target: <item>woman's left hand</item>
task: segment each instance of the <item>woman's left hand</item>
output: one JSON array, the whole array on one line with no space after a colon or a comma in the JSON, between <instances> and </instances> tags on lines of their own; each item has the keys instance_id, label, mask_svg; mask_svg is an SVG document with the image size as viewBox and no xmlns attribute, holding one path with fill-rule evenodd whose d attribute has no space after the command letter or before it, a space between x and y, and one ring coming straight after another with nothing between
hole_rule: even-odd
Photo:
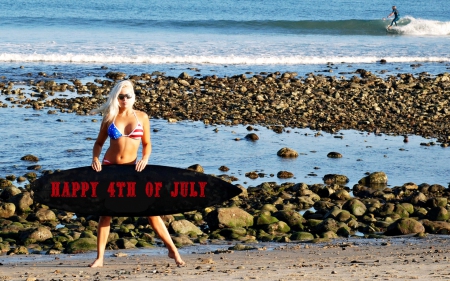
<instances>
[{"instance_id":1,"label":"woman's left hand","mask_svg":"<svg viewBox=\"0 0 450 281\"><path fill-rule=\"evenodd\" d=\"M141 172L146 166L148 162L148 159L144 158L140 160L136 163L136 171Z\"/></svg>"}]
</instances>

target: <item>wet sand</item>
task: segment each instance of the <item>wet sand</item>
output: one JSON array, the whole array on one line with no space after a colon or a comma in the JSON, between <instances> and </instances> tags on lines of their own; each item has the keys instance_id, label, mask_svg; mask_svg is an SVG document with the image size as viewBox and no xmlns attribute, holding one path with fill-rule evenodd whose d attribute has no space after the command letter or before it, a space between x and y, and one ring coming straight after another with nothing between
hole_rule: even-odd
<instances>
[{"instance_id":1,"label":"wet sand","mask_svg":"<svg viewBox=\"0 0 450 281\"><path fill-rule=\"evenodd\" d=\"M156 248L147 252L157 252L158 254L142 254L141 250L126 251L107 251L105 265L101 268L90 268L86 266L96 254L44 256L37 255L19 256L0 256L0 280L122 280L126 279L139 280L153 279L158 280L303 280L450 280L449 254L450 250L449 237L430 235L426 238L403 237L386 239L336 239L331 242L314 244L304 243L254 244L256 250L240 251L230 251L227 247L213 251L202 251L202 246L182 248L183 258L188 264L184 267L176 267L173 261L161 254L162 249Z\"/></svg>"}]
</instances>

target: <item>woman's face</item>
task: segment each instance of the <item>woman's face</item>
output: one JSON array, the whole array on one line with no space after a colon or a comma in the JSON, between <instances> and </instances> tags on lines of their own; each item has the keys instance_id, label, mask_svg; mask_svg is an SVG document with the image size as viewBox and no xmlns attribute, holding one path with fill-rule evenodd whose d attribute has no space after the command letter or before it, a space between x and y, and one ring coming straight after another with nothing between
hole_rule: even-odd
<instances>
[{"instance_id":1,"label":"woman's face","mask_svg":"<svg viewBox=\"0 0 450 281\"><path fill-rule=\"evenodd\" d=\"M132 108L135 101L135 96L133 92L132 88L128 87L124 87L121 91L118 96L119 107L124 108Z\"/></svg>"}]
</instances>

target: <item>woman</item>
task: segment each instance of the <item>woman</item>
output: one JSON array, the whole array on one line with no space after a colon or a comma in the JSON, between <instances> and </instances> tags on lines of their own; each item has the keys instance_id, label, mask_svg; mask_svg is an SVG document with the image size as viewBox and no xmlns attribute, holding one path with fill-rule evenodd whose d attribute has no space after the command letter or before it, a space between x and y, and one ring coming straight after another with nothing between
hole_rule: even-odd
<instances>
[{"instance_id":1,"label":"woman","mask_svg":"<svg viewBox=\"0 0 450 281\"><path fill-rule=\"evenodd\" d=\"M121 81L113 88L109 94L108 100L98 109L91 111L91 114L102 113L103 119L98 136L93 148L92 168L96 171L101 171L103 165L118 164L131 165L135 164L137 173L141 171L146 167L151 153L150 128L149 119L146 113L134 110L135 95L131 81ZM180 266L185 264L172 240L162 218L158 216L148 217L149 222L153 229L159 236L165 244L169 252L168 256L174 259L177 265ZM97 244L97 259L89 267L103 267L105 249L110 230L111 216L101 216L98 223ZM105 154L102 163L99 159L103 146L108 137L110 137L110 145ZM141 141L143 146L142 151L142 158L138 160L137 154Z\"/></svg>"}]
</instances>

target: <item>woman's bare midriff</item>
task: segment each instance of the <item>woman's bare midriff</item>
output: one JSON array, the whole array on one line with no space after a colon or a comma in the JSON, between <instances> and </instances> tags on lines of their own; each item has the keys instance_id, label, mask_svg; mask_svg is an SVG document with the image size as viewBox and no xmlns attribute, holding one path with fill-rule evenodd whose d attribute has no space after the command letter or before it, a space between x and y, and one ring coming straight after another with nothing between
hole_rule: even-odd
<instances>
[{"instance_id":1,"label":"woman's bare midriff","mask_svg":"<svg viewBox=\"0 0 450 281\"><path fill-rule=\"evenodd\" d=\"M140 139L132 139L128 137L121 137L117 140L110 139L110 145L106 152L105 151L104 159L108 160L112 164L135 164L140 143Z\"/></svg>"}]
</instances>

